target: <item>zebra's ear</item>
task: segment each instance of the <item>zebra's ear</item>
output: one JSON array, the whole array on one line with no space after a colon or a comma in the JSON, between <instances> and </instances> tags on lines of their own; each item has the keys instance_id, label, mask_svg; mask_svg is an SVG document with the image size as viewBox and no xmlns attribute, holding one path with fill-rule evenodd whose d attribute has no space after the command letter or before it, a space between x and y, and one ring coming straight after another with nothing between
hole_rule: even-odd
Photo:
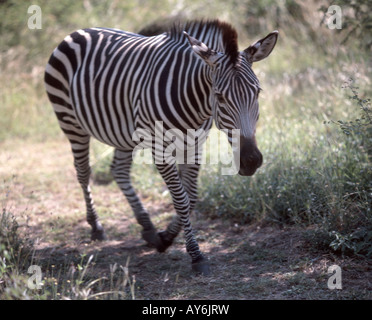
<instances>
[{"instance_id":1,"label":"zebra's ear","mask_svg":"<svg viewBox=\"0 0 372 320\"><path fill-rule=\"evenodd\" d=\"M206 45L202 42L191 36L186 32L184 30L184 33L186 36L194 52L204 60L207 64L211 66L215 66L219 57L221 56L221 53L219 53L211 49Z\"/></svg>"},{"instance_id":2,"label":"zebra's ear","mask_svg":"<svg viewBox=\"0 0 372 320\"><path fill-rule=\"evenodd\" d=\"M245 48L244 53L249 62L254 62L259 61L267 57L272 51L276 44L278 36L278 32L276 29L264 38L257 41L250 46L246 49Z\"/></svg>"}]
</instances>

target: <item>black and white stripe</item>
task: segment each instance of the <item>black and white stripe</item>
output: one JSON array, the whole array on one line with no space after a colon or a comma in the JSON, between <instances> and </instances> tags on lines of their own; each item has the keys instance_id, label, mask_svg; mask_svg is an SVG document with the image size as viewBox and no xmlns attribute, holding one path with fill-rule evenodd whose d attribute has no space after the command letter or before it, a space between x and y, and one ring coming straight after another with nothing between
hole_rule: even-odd
<instances>
[{"instance_id":1,"label":"black and white stripe","mask_svg":"<svg viewBox=\"0 0 372 320\"><path fill-rule=\"evenodd\" d=\"M146 211L131 185L130 174L133 150L138 143L132 136L139 130L147 130L155 140L155 123L161 120L165 131L176 128L186 135L187 129L209 131L213 118L219 129L240 129L243 140L254 141L255 125L258 118L258 93L260 89L259 83L251 68L252 62L260 60L271 52L277 37L276 31L242 52L238 52L236 31L229 25L218 21L193 21L182 25L175 26L168 32L154 36L146 36L114 29L95 28L79 30L67 36L53 52L46 67L45 76L46 90L62 129L71 144L77 176L83 190L87 208L87 219L92 227L92 239L104 239L105 235L95 210L89 186L90 167L89 162L89 141L91 136L116 149L111 169L116 181L128 200L138 221L143 227L143 238L161 251L165 251L183 227L185 234L187 250L191 256L194 269L208 274L208 265L200 251L192 231L189 215L197 200L197 179L200 163L186 164L158 163L156 165L171 193L177 216L165 231L157 233ZM157 150L152 146L154 157ZM200 144L206 139L200 139Z\"/></svg>"}]
</instances>

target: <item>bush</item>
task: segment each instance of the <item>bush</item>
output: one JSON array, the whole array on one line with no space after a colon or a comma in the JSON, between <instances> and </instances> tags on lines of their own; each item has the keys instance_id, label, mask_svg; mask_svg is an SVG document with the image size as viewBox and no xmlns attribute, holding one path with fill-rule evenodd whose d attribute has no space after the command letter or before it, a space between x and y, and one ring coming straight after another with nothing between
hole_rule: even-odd
<instances>
[{"instance_id":1,"label":"bush","mask_svg":"<svg viewBox=\"0 0 372 320\"><path fill-rule=\"evenodd\" d=\"M349 222L342 230L330 230L329 233L332 239L330 245L333 250L351 254L364 255L371 259L372 255L372 169L371 165L372 153L372 113L370 99L360 99L358 91L359 88L353 85L354 80L350 77L349 81L345 82L344 88L350 90L352 94L348 97L359 107L359 117L355 119L346 121L332 121L343 131L345 141L350 150L356 154L362 155L365 160L365 165L361 167L357 179L353 184L349 181L347 181L351 187L351 192L345 195L349 197L351 201L349 208Z\"/></svg>"},{"instance_id":2,"label":"bush","mask_svg":"<svg viewBox=\"0 0 372 320\"><path fill-rule=\"evenodd\" d=\"M4 206L0 215L0 300L5 299L28 299L29 297L24 289L26 288L26 277L22 276L25 272L25 264L27 264L28 257L31 250L28 241L20 235L19 225L13 215L9 212L5 206Z\"/></svg>"}]
</instances>

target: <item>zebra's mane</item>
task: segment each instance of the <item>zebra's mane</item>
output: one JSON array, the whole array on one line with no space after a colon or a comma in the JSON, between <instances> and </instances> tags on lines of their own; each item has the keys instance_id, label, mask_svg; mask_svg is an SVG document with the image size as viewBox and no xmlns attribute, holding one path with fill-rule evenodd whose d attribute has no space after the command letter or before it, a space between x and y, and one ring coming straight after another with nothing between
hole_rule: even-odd
<instances>
[{"instance_id":1,"label":"zebra's mane","mask_svg":"<svg viewBox=\"0 0 372 320\"><path fill-rule=\"evenodd\" d=\"M174 23L173 26L168 33L170 37L176 41L183 43L188 42L182 31L186 31L191 36L206 44L207 46L216 51L225 53L230 59L231 63L235 64L239 56L238 47L238 39L236 30L228 23L217 20L192 20L185 23Z\"/></svg>"},{"instance_id":2,"label":"zebra's mane","mask_svg":"<svg viewBox=\"0 0 372 320\"><path fill-rule=\"evenodd\" d=\"M203 42L212 49L219 52L223 52L230 57L230 60L234 65L237 60L239 54L238 47L237 32L230 24L217 20L192 20L184 22L182 17L177 23L175 19L167 19L149 24L138 32L140 34L146 36L154 36L166 32L175 41L186 44L187 43L187 39L183 33L183 31Z\"/></svg>"}]
</instances>

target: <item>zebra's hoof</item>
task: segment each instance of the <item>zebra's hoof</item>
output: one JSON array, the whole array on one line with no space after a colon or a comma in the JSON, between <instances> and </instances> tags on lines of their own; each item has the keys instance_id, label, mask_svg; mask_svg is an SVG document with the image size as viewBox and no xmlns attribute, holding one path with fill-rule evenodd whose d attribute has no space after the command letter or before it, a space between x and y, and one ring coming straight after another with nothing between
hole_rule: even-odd
<instances>
[{"instance_id":1,"label":"zebra's hoof","mask_svg":"<svg viewBox=\"0 0 372 320\"><path fill-rule=\"evenodd\" d=\"M174 241L169 239L168 232L166 231L162 231L158 233L158 235L161 240L161 245L157 247L158 252L165 252L168 247L172 245L173 242Z\"/></svg>"},{"instance_id":2,"label":"zebra's hoof","mask_svg":"<svg viewBox=\"0 0 372 320\"><path fill-rule=\"evenodd\" d=\"M195 273L200 274L204 276L208 276L211 274L210 267L210 266L207 259L203 257L202 258L192 263L192 269Z\"/></svg>"},{"instance_id":3,"label":"zebra's hoof","mask_svg":"<svg viewBox=\"0 0 372 320\"><path fill-rule=\"evenodd\" d=\"M91 240L94 241L102 241L107 240L107 237L103 229L98 229L93 231L92 230L91 236Z\"/></svg>"},{"instance_id":4,"label":"zebra's hoof","mask_svg":"<svg viewBox=\"0 0 372 320\"><path fill-rule=\"evenodd\" d=\"M143 230L142 231L142 238L152 247L158 248L158 247L162 245L162 241L157 232L155 228L151 228L153 229Z\"/></svg>"}]
</instances>

